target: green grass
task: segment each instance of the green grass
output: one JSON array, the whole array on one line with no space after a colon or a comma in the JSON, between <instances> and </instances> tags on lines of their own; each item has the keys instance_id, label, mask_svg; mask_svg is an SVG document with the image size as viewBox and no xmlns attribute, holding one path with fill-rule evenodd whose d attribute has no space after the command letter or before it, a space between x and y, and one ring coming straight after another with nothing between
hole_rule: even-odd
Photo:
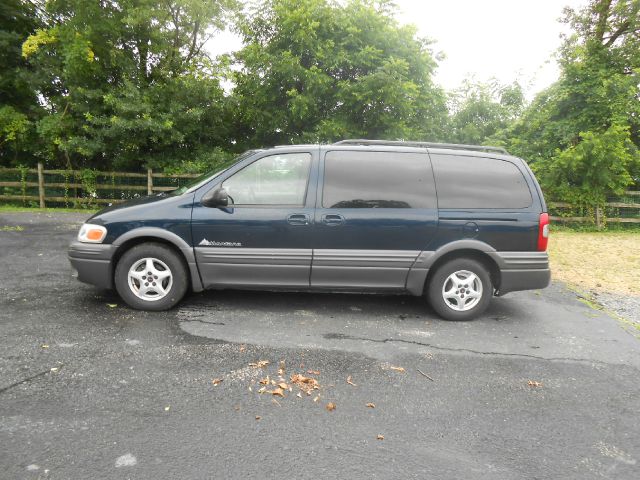
<instances>
[{"instance_id":1,"label":"green grass","mask_svg":"<svg viewBox=\"0 0 640 480\"><path fill-rule=\"evenodd\" d=\"M85 209L63 208L47 208L43 209L37 208L24 207L9 205L0 205L0 212L15 213L82 213L88 213L86 214L96 213L100 209Z\"/></svg>"},{"instance_id":2,"label":"green grass","mask_svg":"<svg viewBox=\"0 0 640 480\"><path fill-rule=\"evenodd\" d=\"M0 227L0 231L5 232L14 231L21 232L19 231L24 231L24 227L20 226L21 225L13 226L5 226L7 225Z\"/></svg>"},{"instance_id":3,"label":"green grass","mask_svg":"<svg viewBox=\"0 0 640 480\"><path fill-rule=\"evenodd\" d=\"M598 230L594 224L582 224L576 223L564 224L552 221L552 231L565 232L575 232L598 233L640 233L640 224L636 223L608 223L604 229Z\"/></svg>"}]
</instances>

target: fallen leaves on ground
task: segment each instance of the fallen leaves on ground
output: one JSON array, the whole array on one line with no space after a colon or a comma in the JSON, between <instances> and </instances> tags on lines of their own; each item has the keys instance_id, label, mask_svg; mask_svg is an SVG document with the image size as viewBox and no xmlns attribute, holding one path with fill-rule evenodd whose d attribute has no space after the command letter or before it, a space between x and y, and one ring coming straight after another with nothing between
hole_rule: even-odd
<instances>
[{"instance_id":1,"label":"fallen leaves on ground","mask_svg":"<svg viewBox=\"0 0 640 480\"><path fill-rule=\"evenodd\" d=\"M393 366L391 366L390 369L396 371L404 373L405 372L405 368L401 367Z\"/></svg>"},{"instance_id":2,"label":"fallen leaves on ground","mask_svg":"<svg viewBox=\"0 0 640 480\"><path fill-rule=\"evenodd\" d=\"M378 439L376 440L384 440L384 436L380 434L378 434L376 438Z\"/></svg>"},{"instance_id":3,"label":"fallen leaves on ground","mask_svg":"<svg viewBox=\"0 0 640 480\"><path fill-rule=\"evenodd\" d=\"M350 376L348 376L346 380L346 383L353 386L358 386L352 381L352 377Z\"/></svg>"},{"instance_id":4,"label":"fallen leaves on ground","mask_svg":"<svg viewBox=\"0 0 640 480\"><path fill-rule=\"evenodd\" d=\"M326 406L327 411L333 411L337 408L336 407L335 403L331 402L329 402Z\"/></svg>"},{"instance_id":5,"label":"fallen leaves on ground","mask_svg":"<svg viewBox=\"0 0 640 480\"><path fill-rule=\"evenodd\" d=\"M308 395L310 395L313 390L319 389L319 385L318 381L314 378L304 376L300 374L293 374L290 378L290 382L295 385Z\"/></svg>"},{"instance_id":6,"label":"fallen leaves on ground","mask_svg":"<svg viewBox=\"0 0 640 480\"><path fill-rule=\"evenodd\" d=\"M367 402L366 407L371 408L375 408L375 404L373 403L368 403Z\"/></svg>"},{"instance_id":7,"label":"fallen leaves on ground","mask_svg":"<svg viewBox=\"0 0 640 480\"><path fill-rule=\"evenodd\" d=\"M220 378L215 378L212 380L212 384L215 386L219 385L219 384L224 380Z\"/></svg>"},{"instance_id":8,"label":"fallen leaves on ground","mask_svg":"<svg viewBox=\"0 0 640 480\"><path fill-rule=\"evenodd\" d=\"M256 416L255 418L256 420L260 420L261 418L261 416Z\"/></svg>"},{"instance_id":9,"label":"fallen leaves on ground","mask_svg":"<svg viewBox=\"0 0 640 480\"><path fill-rule=\"evenodd\" d=\"M320 371L314 370L307 370L307 374L314 375L320 375Z\"/></svg>"},{"instance_id":10,"label":"fallen leaves on ground","mask_svg":"<svg viewBox=\"0 0 640 480\"><path fill-rule=\"evenodd\" d=\"M249 363L249 366L255 368L263 368L270 364L271 363L267 360L260 360L258 361L253 363Z\"/></svg>"},{"instance_id":11,"label":"fallen leaves on ground","mask_svg":"<svg viewBox=\"0 0 640 480\"><path fill-rule=\"evenodd\" d=\"M106 305L110 308L115 308L119 305L115 304L108 304Z\"/></svg>"},{"instance_id":12,"label":"fallen leaves on ground","mask_svg":"<svg viewBox=\"0 0 640 480\"><path fill-rule=\"evenodd\" d=\"M528 386L536 388L537 387L541 387L543 386L542 382L535 381L531 380L530 380L527 382Z\"/></svg>"},{"instance_id":13,"label":"fallen leaves on ground","mask_svg":"<svg viewBox=\"0 0 640 480\"><path fill-rule=\"evenodd\" d=\"M285 391L281 388L277 388L268 392L272 394L272 395L277 396L284 398L285 397L284 392Z\"/></svg>"}]
</instances>

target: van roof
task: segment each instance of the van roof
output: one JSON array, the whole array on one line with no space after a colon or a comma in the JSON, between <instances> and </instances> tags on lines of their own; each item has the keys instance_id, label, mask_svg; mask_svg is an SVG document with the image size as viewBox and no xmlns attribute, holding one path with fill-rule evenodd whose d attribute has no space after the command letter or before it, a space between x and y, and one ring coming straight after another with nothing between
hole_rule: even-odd
<instances>
[{"instance_id":1,"label":"van roof","mask_svg":"<svg viewBox=\"0 0 640 480\"><path fill-rule=\"evenodd\" d=\"M334 145L352 145L375 146L388 146L405 147L428 148L479 151L489 153L496 153L508 155L507 150L502 147L479 145L457 144L414 141L400 141L378 140L356 139L347 139L334 143Z\"/></svg>"},{"instance_id":2,"label":"van roof","mask_svg":"<svg viewBox=\"0 0 640 480\"><path fill-rule=\"evenodd\" d=\"M374 147L390 151L414 151L427 150L432 153L441 153L446 154L455 151L470 156L485 156L489 155L494 156L515 158L502 147L479 145L456 144L414 141L399 141L377 140L355 139L349 139L329 144L305 144L279 145L272 147L273 149L300 148L319 147L325 149L329 149L333 146L348 147Z\"/></svg>"}]
</instances>

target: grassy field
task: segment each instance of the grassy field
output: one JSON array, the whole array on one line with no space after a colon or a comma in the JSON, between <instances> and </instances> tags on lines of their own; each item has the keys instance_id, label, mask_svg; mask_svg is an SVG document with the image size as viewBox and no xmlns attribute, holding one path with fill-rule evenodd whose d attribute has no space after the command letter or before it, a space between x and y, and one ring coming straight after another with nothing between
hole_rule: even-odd
<instances>
[{"instance_id":1,"label":"grassy field","mask_svg":"<svg viewBox=\"0 0 640 480\"><path fill-rule=\"evenodd\" d=\"M22 207L9 205L0 205L0 213L4 212L33 213L57 213L61 212L82 213L92 214L98 211L98 209L84 209L62 208L47 208L43 209L37 208Z\"/></svg>"},{"instance_id":2,"label":"grassy field","mask_svg":"<svg viewBox=\"0 0 640 480\"><path fill-rule=\"evenodd\" d=\"M574 287L591 290L602 291L640 296L640 232L581 232L561 231L552 233L550 237L549 250L553 278L564 282Z\"/></svg>"}]
</instances>

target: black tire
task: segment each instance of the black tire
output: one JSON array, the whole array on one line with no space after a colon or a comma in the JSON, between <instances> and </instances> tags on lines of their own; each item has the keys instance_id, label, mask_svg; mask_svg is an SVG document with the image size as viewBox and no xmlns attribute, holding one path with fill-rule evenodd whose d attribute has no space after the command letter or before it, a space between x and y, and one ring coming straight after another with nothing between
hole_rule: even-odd
<instances>
[{"instance_id":1,"label":"black tire","mask_svg":"<svg viewBox=\"0 0 640 480\"><path fill-rule=\"evenodd\" d=\"M466 321L474 319L483 313L489 305L493 292L493 287L489 273L483 264L475 260L467 258L457 258L449 261L440 266L430 279L426 293L431 306L443 319L451 321ZM455 277L457 282L466 276L465 272L470 272L474 274L481 285L481 293L474 289L469 287L469 283L462 283L458 288L451 278L456 272L460 272ZM446 286L449 292L451 287L454 289L456 298L445 299L443 292ZM471 278L473 283L477 286L476 280L471 275L465 278ZM480 293L479 297L470 298L474 292ZM462 311L454 309L456 306L467 309ZM475 305L467 307L470 303L475 303ZM466 285L465 289L461 288Z\"/></svg>"},{"instance_id":2,"label":"black tire","mask_svg":"<svg viewBox=\"0 0 640 480\"><path fill-rule=\"evenodd\" d=\"M187 290L189 283L186 266L178 253L163 244L155 243L145 243L134 246L124 253L117 264L114 277L115 286L121 298L131 307L138 310L161 311L169 309L176 305L184 296ZM142 295L149 299L142 298L135 293L134 288L142 294L140 280L133 280L133 286L129 282L129 270L136 264L148 258L154 259L153 265L160 272L164 273L167 267L171 277L164 280L165 289L162 282L157 283L167 292L161 294L156 290L156 299L151 299L154 294ZM145 275L145 271L141 270L139 275Z\"/></svg>"}]
</instances>

